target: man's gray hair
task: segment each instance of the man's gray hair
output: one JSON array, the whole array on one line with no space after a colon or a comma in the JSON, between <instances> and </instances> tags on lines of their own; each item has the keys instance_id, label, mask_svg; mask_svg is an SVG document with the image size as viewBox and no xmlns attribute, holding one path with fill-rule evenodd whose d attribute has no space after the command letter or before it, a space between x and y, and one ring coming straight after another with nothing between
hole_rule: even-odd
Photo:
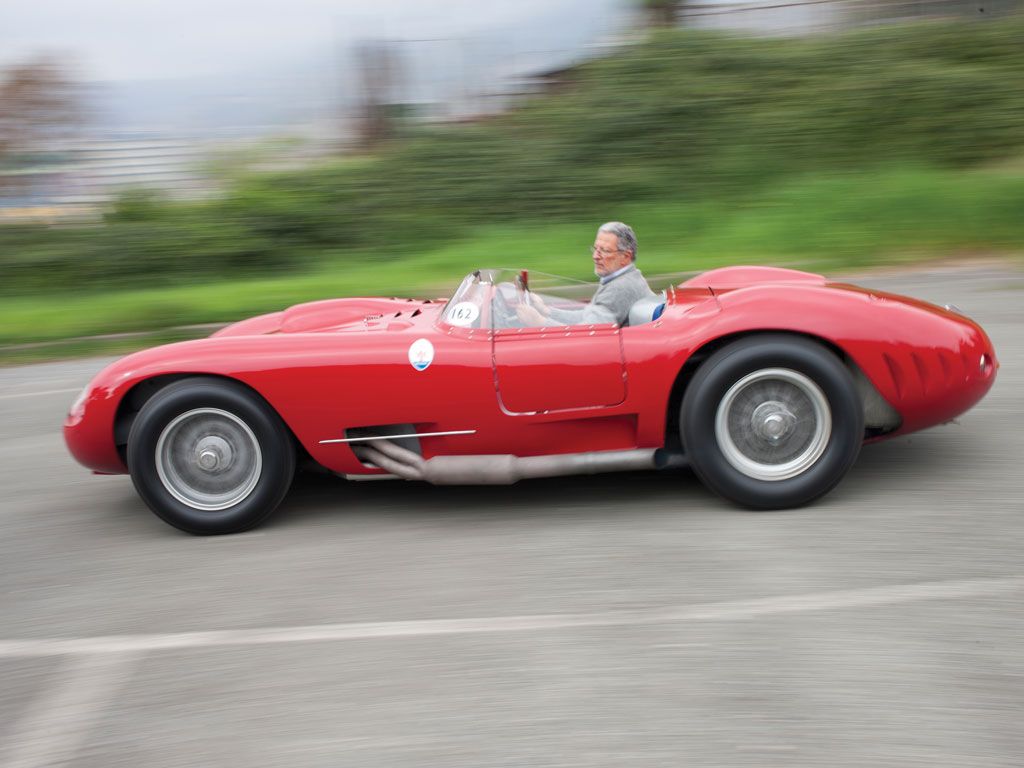
<instances>
[{"instance_id":1,"label":"man's gray hair","mask_svg":"<svg viewBox=\"0 0 1024 768\"><path fill-rule=\"evenodd\" d=\"M603 224L598 231L609 233L616 235L618 239L618 246L621 250L631 252L633 261L636 261L637 249L637 240L633 229L624 223L615 221Z\"/></svg>"}]
</instances>

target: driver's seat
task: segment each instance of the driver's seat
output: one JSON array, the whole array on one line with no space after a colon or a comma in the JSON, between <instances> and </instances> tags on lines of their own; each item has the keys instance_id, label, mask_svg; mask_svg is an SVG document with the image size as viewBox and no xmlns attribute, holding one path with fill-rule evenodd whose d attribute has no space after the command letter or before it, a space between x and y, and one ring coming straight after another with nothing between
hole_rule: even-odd
<instances>
[{"instance_id":1,"label":"driver's seat","mask_svg":"<svg viewBox=\"0 0 1024 768\"><path fill-rule=\"evenodd\" d=\"M659 318L663 312L665 307L665 298L664 294L659 294L646 297L635 302L630 308L628 315L628 326L635 326L640 325L650 322Z\"/></svg>"}]
</instances>

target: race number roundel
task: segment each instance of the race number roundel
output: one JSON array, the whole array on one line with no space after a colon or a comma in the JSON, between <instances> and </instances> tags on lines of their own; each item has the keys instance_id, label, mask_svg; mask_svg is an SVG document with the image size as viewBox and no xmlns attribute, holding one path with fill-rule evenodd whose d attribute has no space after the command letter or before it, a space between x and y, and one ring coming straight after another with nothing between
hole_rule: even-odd
<instances>
[{"instance_id":1,"label":"race number roundel","mask_svg":"<svg viewBox=\"0 0 1024 768\"><path fill-rule=\"evenodd\" d=\"M458 302L449 312L447 319L449 324L461 327L469 327L479 316L479 309L475 303L468 301Z\"/></svg>"},{"instance_id":2,"label":"race number roundel","mask_svg":"<svg viewBox=\"0 0 1024 768\"><path fill-rule=\"evenodd\" d=\"M409 362L416 370L421 371L426 370L432 362L434 357L434 348L432 344L428 339L420 338L410 345L408 353Z\"/></svg>"}]
</instances>

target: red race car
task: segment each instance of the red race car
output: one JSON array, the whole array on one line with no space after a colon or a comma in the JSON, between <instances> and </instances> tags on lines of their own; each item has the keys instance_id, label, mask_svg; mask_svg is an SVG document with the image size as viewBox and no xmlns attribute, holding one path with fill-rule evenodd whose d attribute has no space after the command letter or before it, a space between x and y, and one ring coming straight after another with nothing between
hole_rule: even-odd
<instances>
[{"instance_id":1,"label":"red race car","mask_svg":"<svg viewBox=\"0 0 1024 768\"><path fill-rule=\"evenodd\" d=\"M389 298L338 299L304 304L230 325L208 338L163 346L128 356L100 372L74 403L64 425L65 440L77 461L99 473L129 473L141 497L165 522L195 534L217 534L245 530L265 520L287 492L299 459L348 478L383 475L438 484L513 483L522 478L672 467L688 463L708 487L741 506L766 509L803 505L833 488L851 467L863 443L947 422L979 401L993 384L997 364L991 342L980 327L957 310L825 280L821 275L767 267L732 267L707 272L633 306L627 323L532 327L520 320L519 304L583 308L593 286L524 272L477 271L466 277L448 302Z\"/></svg>"}]
</instances>

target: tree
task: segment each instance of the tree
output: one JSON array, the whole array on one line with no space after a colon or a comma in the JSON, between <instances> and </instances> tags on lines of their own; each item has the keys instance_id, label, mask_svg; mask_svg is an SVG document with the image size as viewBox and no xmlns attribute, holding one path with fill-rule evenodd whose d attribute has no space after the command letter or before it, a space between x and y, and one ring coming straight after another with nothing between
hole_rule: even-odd
<instances>
[{"instance_id":1,"label":"tree","mask_svg":"<svg viewBox=\"0 0 1024 768\"><path fill-rule=\"evenodd\" d=\"M82 115L78 85L71 79L65 67L57 60L50 58L40 58L11 66L0 72L0 195L25 194L32 186L32 178L29 174L11 172L32 164L34 156L46 153L52 149L55 141L65 137L80 125Z\"/></svg>"},{"instance_id":2,"label":"tree","mask_svg":"<svg viewBox=\"0 0 1024 768\"><path fill-rule=\"evenodd\" d=\"M641 0L641 4L647 13L648 19L648 23L653 27L665 27L670 28L676 26L678 22L679 10L681 3L677 0Z\"/></svg>"},{"instance_id":3,"label":"tree","mask_svg":"<svg viewBox=\"0 0 1024 768\"><path fill-rule=\"evenodd\" d=\"M71 78L65 65L57 59L42 57L28 62L11 66L0 74L0 164L14 164L19 156L47 150L56 139L63 138L79 126L82 116L79 85Z\"/></svg>"},{"instance_id":4,"label":"tree","mask_svg":"<svg viewBox=\"0 0 1024 768\"><path fill-rule=\"evenodd\" d=\"M360 102L358 133L358 144L365 149L369 149L393 137L395 116L401 83L401 71L399 62L393 45L382 41L364 41L356 46L355 51Z\"/></svg>"}]
</instances>

